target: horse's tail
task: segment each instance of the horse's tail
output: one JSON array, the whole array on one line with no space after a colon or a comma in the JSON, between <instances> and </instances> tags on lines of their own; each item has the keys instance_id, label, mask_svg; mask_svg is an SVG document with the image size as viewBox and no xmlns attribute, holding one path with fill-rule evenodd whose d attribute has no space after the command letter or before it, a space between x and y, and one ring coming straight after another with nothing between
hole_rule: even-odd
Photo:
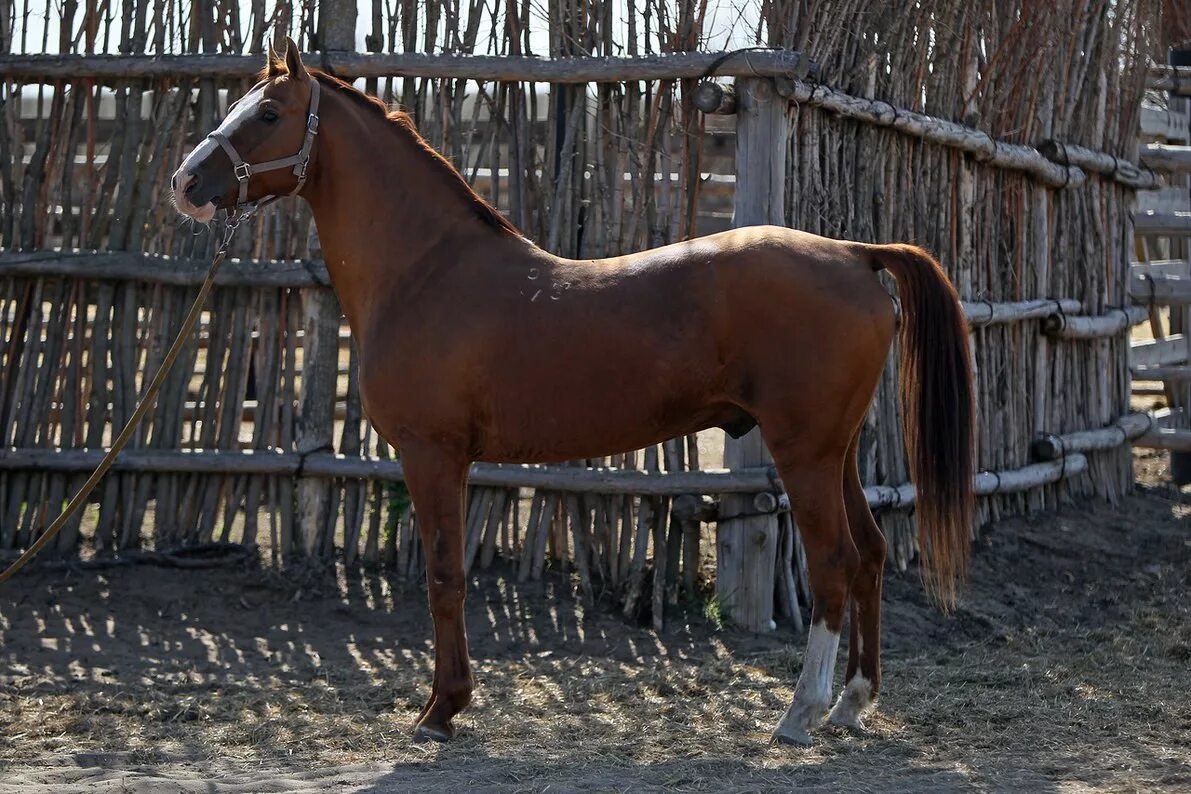
<instances>
[{"instance_id":1,"label":"horse's tail","mask_svg":"<svg viewBox=\"0 0 1191 794\"><path fill-rule=\"evenodd\" d=\"M918 523L922 575L926 591L945 611L955 604L957 586L966 578L974 507L973 479L974 461L974 407L972 366L967 323L957 292L938 262L927 252L911 245L870 246L874 270L888 269L896 279L901 306L900 363L901 402L905 439L911 473L917 492L916 514Z\"/></svg>"}]
</instances>

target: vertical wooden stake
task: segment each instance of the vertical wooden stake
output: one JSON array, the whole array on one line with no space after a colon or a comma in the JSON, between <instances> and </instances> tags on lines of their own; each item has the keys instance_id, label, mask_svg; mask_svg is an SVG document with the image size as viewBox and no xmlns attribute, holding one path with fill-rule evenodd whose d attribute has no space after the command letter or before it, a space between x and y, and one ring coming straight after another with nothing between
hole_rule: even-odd
<instances>
[{"instance_id":1,"label":"vertical wooden stake","mask_svg":"<svg viewBox=\"0 0 1191 794\"><path fill-rule=\"evenodd\" d=\"M736 189L733 227L769 224L785 225L784 201L787 149L790 130L787 101L776 92L770 79L747 78L736 81ZM735 624L753 631L770 631L776 628L774 617L775 575L779 536L777 515L749 515L720 522L717 528L717 596ZM740 439L726 439L723 463L728 469L769 465L772 461L757 428ZM724 497L721 509L726 516L755 513L752 495L734 495Z\"/></svg>"},{"instance_id":2,"label":"vertical wooden stake","mask_svg":"<svg viewBox=\"0 0 1191 794\"><path fill-rule=\"evenodd\" d=\"M302 304L304 327L302 375L299 413L296 424L295 444L298 451L304 453L332 448L338 368L340 309L333 291L325 288L303 289ZM304 477L297 484L297 521L302 551L308 556L317 553L320 533L330 524L331 484L325 479ZM320 49L355 51L354 33L356 14L356 4L345 0L325 0L320 5ZM316 241L312 241L311 252L318 247Z\"/></svg>"}]
</instances>

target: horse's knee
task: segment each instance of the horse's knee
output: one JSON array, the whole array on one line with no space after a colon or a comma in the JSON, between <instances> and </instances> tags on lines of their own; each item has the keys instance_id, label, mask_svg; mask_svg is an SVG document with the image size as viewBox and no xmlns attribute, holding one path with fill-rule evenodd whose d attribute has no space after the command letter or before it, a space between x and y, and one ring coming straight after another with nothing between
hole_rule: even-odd
<instances>
[{"instance_id":1,"label":"horse's knee","mask_svg":"<svg viewBox=\"0 0 1191 794\"><path fill-rule=\"evenodd\" d=\"M440 613L462 611L466 593L466 583L465 578L461 572L448 571L437 571L432 569L429 573L428 582L428 595L431 608L437 617Z\"/></svg>"}]
</instances>

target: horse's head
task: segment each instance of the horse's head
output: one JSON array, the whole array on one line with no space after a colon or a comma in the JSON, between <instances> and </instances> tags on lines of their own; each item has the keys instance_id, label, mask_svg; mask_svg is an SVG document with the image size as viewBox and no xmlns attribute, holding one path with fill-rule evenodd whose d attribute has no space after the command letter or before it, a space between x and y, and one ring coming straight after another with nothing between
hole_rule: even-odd
<instances>
[{"instance_id":1,"label":"horse's head","mask_svg":"<svg viewBox=\"0 0 1191 794\"><path fill-rule=\"evenodd\" d=\"M261 81L229 108L229 113L219 126L188 155L174 174L171 183L175 205L183 214L202 222L208 222L218 210L260 200L265 197L296 192L304 182L317 128L318 82L303 66L297 45L287 38L287 50L283 60L270 47Z\"/></svg>"}]
</instances>

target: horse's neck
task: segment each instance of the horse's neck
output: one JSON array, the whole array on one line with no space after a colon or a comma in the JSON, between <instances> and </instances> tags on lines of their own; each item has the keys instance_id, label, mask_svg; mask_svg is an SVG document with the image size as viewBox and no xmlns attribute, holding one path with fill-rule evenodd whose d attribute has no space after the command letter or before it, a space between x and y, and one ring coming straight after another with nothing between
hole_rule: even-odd
<instances>
[{"instance_id":1,"label":"horse's neck","mask_svg":"<svg viewBox=\"0 0 1191 794\"><path fill-rule=\"evenodd\" d=\"M303 194L311 204L326 265L349 322L358 331L369 325L373 311L393 308L385 303L406 284L426 277L425 269L445 260L452 248L482 244L482 236L497 234L476 221L465 202L450 185L451 174L442 172L446 166L425 152L409 132L330 90L320 115L319 149L312 178Z\"/></svg>"}]
</instances>

